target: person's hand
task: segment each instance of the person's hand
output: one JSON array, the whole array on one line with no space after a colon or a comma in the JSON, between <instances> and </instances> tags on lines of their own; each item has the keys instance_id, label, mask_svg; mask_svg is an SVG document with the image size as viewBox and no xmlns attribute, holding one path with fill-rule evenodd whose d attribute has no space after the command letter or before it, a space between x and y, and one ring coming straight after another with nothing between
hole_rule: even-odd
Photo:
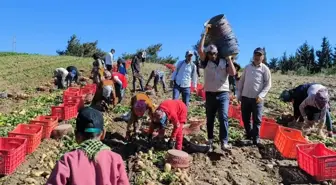
<instances>
[{"instance_id":1,"label":"person's hand","mask_svg":"<svg viewBox=\"0 0 336 185\"><path fill-rule=\"evenodd\" d=\"M170 139L168 142L168 148L170 149L174 149L175 147L176 141L174 139Z\"/></svg>"},{"instance_id":2,"label":"person's hand","mask_svg":"<svg viewBox=\"0 0 336 185\"><path fill-rule=\"evenodd\" d=\"M257 104L262 102L262 98L258 97L257 96L256 101Z\"/></svg>"},{"instance_id":3,"label":"person's hand","mask_svg":"<svg viewBox=\"0 0 336 185\"><path fill-rule=\"evenodd\" d=\"M227 61L229 61L233 62L233 57L232 56L229 56L225 57L226 62Z\"/></svg>"},{"instance_id":4,"label":"person's hand","mask_svg":"<svg viewBox=\"0 0 336 185\"><path fill-rule=\"evenodd\" d=\"M210 28L211 28L211 24L207 24L205 27L204 34L207 34Z\"/></svg>"}]
</instances>

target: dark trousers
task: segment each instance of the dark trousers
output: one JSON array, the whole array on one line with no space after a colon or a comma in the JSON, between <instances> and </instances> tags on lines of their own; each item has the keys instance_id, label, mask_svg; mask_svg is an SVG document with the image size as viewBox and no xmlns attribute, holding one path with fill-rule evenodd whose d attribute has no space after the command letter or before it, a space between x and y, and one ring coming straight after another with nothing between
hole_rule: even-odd
<instances>
[{"instance_id":1,"label":"dark trousers","mask_svg":"<svg viewBox=\"0 0 336 185\"><path fill-rule=\"evenodd\" d=\"M252 139L257 142L259 141L259 137L260 127L262 119L263 106L263 102L258 103L256 102L256 98L248 98L243 96L242 98L241 105L241 109L242 117L246 133L246 135L248 139ZM252 115L253 124L252 126L251 119L251 113Z\"/></svg>"},{"instance_id":2,"label":"dark trousers","mask_svg":"<svg viewBox=\"0 0 336 185\"><path fill-rule=\"evenodd\" d=\"M165 81L164 76L160 77L159 76L155 76L154 79L154 88L157 93L158 91L157 86L159 82L161 82L163 87L163 90L166 91L166 85Z\"/></svg>"},{"instance_id":3,"label":"dark trousers","mask_svg":"<svg viewBox=\"0 0 336 185\"><path fill-rule=\"evenodd\" d=\"M136 88L136 81L138 78L140 85L141 91L144 91L143 82L143 78L141 74L133 74L133 89L135 92Z\"/></svg>"},{"instance_id":4,"label":"dark trousers","mask_svg":"<svg viewBox=\"0 0 336 185\"><path fill-rule=\"evenodd\" d=\"M118 97L118 103L120 103L121 102L123 97L122 92L122 85L121 85L117 83L115 83L115 87L116 97Z\"/></svg>"},{"instance_id":5,"label":"dark trousers","mask_svg":"<svg viewBox=\"0 0 336 185\"><path fill-rule=\"evenodd\" d=\"M106 64L106 69L109 71L113 70L112 69L112 65Z\"/></svg>"},{"instance_id":6,"label":"dark trousers","mask_svg":"<svg viewBox=\"0 0 336 185\"><path fill-rule=\"evenodd\" d=\"M308 105L305 109L305 112L307 116L307 119L311 121L316 120L320 117L321 111L321 110L315 107L309 106ZM333 130L332 125L332 121L330 113L330 110L327 110L326 113L326 121L325 123L328 131L332 131Z\"/></svg>"},{"instance_id":7,"label":"dark trousers","mask_svg":"<svg viewBox=\"0 0 336 185\"><path fill-rule=\"evenodd\" d=\"M231 91L235 94L233 95L236 95L236 81L234 76L229 76L229 82Z\"/></svg>"},{"instance_id":8,"label":"dark trousers","mask_svg":"<svg viewBox=\"0 0 336 185\"><path fill-rule=\"evenodd\" d=\"M227 144L229 139L228 135L229 129L228 118L229 100L230 102L229 92L206 92L206 109L207 125L207 129L208 139L211 140L214 138L214 125L216 114L217 112L218 114L219 125L220 129L219 138L222 144Z\"/></svg>"}]
</instances>

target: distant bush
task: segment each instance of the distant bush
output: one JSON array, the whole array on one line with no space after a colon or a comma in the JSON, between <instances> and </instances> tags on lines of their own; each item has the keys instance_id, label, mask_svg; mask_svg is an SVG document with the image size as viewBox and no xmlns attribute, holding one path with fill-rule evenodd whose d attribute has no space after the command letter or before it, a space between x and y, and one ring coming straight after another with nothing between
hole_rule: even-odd
<instances>
[{"instance_id":1,"label":"distant bush","mask_svg":"<svg viewBox=\"0 0 336 185\"><path fill-rule=\"evenodd\" d=\"M306 76L312 74L310 72L306 67L302 66L298 68L296 72L296 74L302 76Z\"/></svg>"}]
</instances>

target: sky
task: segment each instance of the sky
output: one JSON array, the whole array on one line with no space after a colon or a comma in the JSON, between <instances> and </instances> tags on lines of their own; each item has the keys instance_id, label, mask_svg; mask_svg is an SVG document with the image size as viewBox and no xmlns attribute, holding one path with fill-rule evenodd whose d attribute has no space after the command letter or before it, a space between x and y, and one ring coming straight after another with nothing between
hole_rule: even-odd
<instances>
[{"instance_id":1,"label":"sky","mask_svg":"<svg viewBox=\"0 0 336 185\"><path fill-rule=\"evenodd\" d=\"M205 21L218 14L225 14L238 40L240 50L238 63L245 65L250 61L253 51L256 47L266 47L268 58L281 56L283 52L294 53L298 47L306 41L319 50L323 36L327 36L334 48L336 44L336 17L335 10L336 0L323 0L319 1L313 0L260 0L256 1L246 0L182 0L159 1L149 0L139 1L131 0L127 1L97 0L92 1L84 0L1 0L0 5L0 20L2 25L0 29L0 51L12 51L12 45L13 37L16 36L16 52L37 53L47 55L56 55L56 49L65 49L67 41L72 34L76 34L82 42L98 40L98 46L105 51L109 51L113 47L116 51L116 58L124 52L134 53L136 49L143 48L156 43L162 43L163 47L160 56L172 55L183 59L186 50L191 50L204 29L203 25Z\"/></svg>"}]
</instances>

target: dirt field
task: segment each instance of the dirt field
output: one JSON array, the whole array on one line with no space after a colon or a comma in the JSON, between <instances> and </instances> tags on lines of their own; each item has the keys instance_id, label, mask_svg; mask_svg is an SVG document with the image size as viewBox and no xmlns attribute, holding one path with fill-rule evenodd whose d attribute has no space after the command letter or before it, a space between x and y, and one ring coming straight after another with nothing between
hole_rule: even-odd
<instances>
[{"instance_id":1,"label":"dirt field","mask_svg":"<svg viewBox=\"0 0 336 185\"><path fill-rule=\"evenodd\" d=\"M133 143L127 143L124 139L126 128L126 122L115 119L129 110L129 102L132 95L127 88L126 97L120 106L104 114L108 133L104 142L111 146L114 151L122 155L125 161L131 184L184 184L190 180L189 184L205 185L209 184L222 185L247 185L262 184L266 185L287 184L319 184L306 174L297 168L296 160L284 160L274 147L271 141L263 141L263 147L241 146L237 143L243 136L244 132L237 121L230 119L230 141L234 146L230 152L222 153L218 148L214 153L208 154L190 152L192 159L190 168L181 172L169 171L164 171L164 164L165 148L160 145L150 146L143 138ZM9 90L18 89L23 91L28 87L33 90L42 83L48 82L52 73L52 69L61 66L65 67L70 64L75 65L86 71L91 67L90 60L85 60L66 57L34 57L20 57L14 59L23 62L12 69L20 73L17 76L5 67L3 61L0 56L1 70L7 69L0 76L1 87ZM32 154L26 157L26 161L12 175L0 178L0 184L4 185L15 184L44 184L58 158L65 152L76 146L72 135L59 141L51 140L44 140L38 149ZM0 115L0 135L4 135L18 123L24 123L39 114L48 114L51 105L59 103L61 92L55 91L50 93L31 91L24 91L32 97L27 100L21 100L20 102L10 99L0 102L1 112L6 114ZM319 82L330 88L333 106L335 102L335 90L336 82L333 77L310 77L288 76L273 74L272 79L272 88L265 103L265 114L274 117L279 116L283 113L290 111L290 107L276 99L284 88L291 88L305 82ZM197 96L193 95L188 118L205 118L204 103ZM204 125L198 134L186 137L187 140L196 140L203 143L207 139ZM164 99L171 98L172 92L165 94L161 93L151 96L157 106ZM152 70L157 68L166 69L162 65L146 64L144 68L146 78ZM331 147L335 147L335 140L325 140ZM215 130L216 136L218 132L218 126ZM145 118L143 122L145 126L147 122ZM23 73L32 75L27 77ZM36 73L33 69L37 69Z\"/></svg>"}]
</instances>

